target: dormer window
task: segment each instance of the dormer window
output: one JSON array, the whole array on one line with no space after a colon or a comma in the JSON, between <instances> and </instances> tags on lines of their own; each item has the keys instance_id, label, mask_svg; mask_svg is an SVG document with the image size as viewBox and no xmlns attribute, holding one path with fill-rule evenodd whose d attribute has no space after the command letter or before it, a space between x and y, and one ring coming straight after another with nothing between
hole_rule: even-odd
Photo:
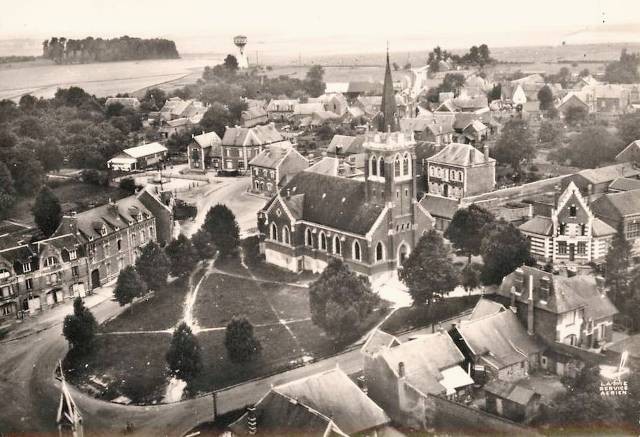
<instances>
[{"instance_id":1,"label":"dormer window","mask_svg":"<svg viewBox=\"0 0 640 437\"><path fill-rule=\"evenodd\" d=\"M137 221L141 221L143 220L143 216L142 213L139 213L137 217Z\"/></svg>"},{"instance_id":2,"label":"dormer window","mask_svg":"<svg viewBox=\"0 0 640 437\"><path fill-rule=\"evenodd\" d=\"M108 232L106 226L103 225L100 230L100 233L102 237L106 236Z\"/></svg>"},{"instance_id":3,"label":"dormer window","mask_svg":"<svg viewBox=\"0 0 640 437\"><path fill-rule=\"evenodd\" d=\"M50 267L54 266L59 263L58 262L57 258L53 256L51 256L45 259L45 265L46 267Z\"/></svg>"},{"instance_id":4,"label":"dormer window","mask_svg":"<svg viewBox=\"0 0 640 437\"><path fill-rule=\"evenodd\" d=\"M22 264L22 269L23 273L27 273L31 271L31 264L30 262L26 262Z\"/></svg>"},{"instance_id":5,"label":"dormer window","mask_svg":"<svg viewBox=\"0 0 640 437\"><path fill-rule=\"evenodd\" d=\"M73 250L69 251L69 259L72 260L76 260L77 258L77 252L76 250Z\"/></svg>"}]
</instances>

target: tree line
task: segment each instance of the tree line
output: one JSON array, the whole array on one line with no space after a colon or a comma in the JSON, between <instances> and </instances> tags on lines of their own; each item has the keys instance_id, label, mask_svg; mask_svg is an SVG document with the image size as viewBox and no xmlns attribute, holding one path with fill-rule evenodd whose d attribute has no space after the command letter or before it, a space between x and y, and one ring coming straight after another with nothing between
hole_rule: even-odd
<instances>
[{"instance_id":1,"label":"tree line","mask_svg":"<svg viewBox=\"0 0 640 437\"><path fill-rule=\"evenodd\" d=\"M167 39L158 38L148 39L134 38L126 36L110 39L94 38L90 36L83 39L68 39L64 37L53 37L42 42L43 50L43 57L52 60L57 63L74 63L107 62L130 60L159 59L174 59L179 57L175 42Z\"/></svg>"}]
</instances>

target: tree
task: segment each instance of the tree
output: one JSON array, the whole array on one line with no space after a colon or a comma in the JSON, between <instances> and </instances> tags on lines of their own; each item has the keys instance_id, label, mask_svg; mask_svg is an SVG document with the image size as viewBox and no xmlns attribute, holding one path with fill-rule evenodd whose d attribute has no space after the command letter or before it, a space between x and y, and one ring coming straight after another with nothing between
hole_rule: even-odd
<instances>
[{"instance_id":1,"label":"tree","mask_svg":"<svg viewBox=\"0 0 640 437\"><path fill-rule=\"evenodd\" d=\"M473 263L468 263L463 269L461 273L461 284L466 291L470 291L480 286L481 285L480 276L481 268L479 264Z\"/></svg>"},{"instance_id":2,"label":"tree","mask_svg":"<svg viewBox=\"0 0 640 437\"><path fill-rule=\"evenodd\" d=\"M620 57L618 61L613 61L605 66L605 81L611 83L625 83L627 84L640 82L640 74L638 70L640 63L640 54L637 53L629 54L626 49L622 49Z\"/></svg>"},{"instance_id":3,"label":"tree","mask_svg":"<svg viewBox=\"0 0 640 437\"><path fill-rule=\"evenodd\" d=\"M621 224L616 234L613 238L608 252L605 257L604 272L605 284L609 287L610 295L615 305L621 308L629 292L630 277L629 272L631 264L631 246L625 237L623 225Z\"/></svg>"},{"instance_id":4,"label":"tree","mask_svg":"<svg viewBox=\"0 0 640 437\"><path fill-rule=\"evenodd\" d=\"M41 164L46 171L58 171L62 166L64 157L60 149L58 141L54 138L47 138L44 143L38 149L36 153Z\"/></svg>"},{"instance_id":5,"label":"tree","mask_svg":"<svg viewBox=\"0 0 640 437\"><path fill-rule=\"evenodd\" d=\"M215 246L212 242L211 237L205 228L201 228L191 237L192 243L196 251L197 256L201 260L209 259L214 257L216 250Z\"/></svg>"},{"instance_id":6,"label":"tree","mask_svg":"<svg viewBox=\"0 0 640 437\"><path fill-rule=\"evenodd\" d=\"M636 112L636 113L625 114L621 115L617 122L618 136L621 141L624 145L628 145L633 141L640 139L640 113Z\"/></svg>"},{"instance_id":7,"label":"tree","mask_svg":"<svg viewBox=\"0 0 640 437\"><path fill-rule=\"evenodd\" d=\"M548 85L544 85L538 92L537 94L539 105L540 110L545 111L553 108L554 98L553 93L551 89Z\"/></svg>"},{"instance_id":8,"label":"tree","mask_svg":"<svg viewBox=\"0 0 640 437\"><path fill-rule=\"evenodd\" d=\"M235 253L239 244L239 228L234 213L225 205L221 204L217 204L209 210L205 218L204 227L209 234L212 242L218 250L221 257L223 258Z\"/></svg>"},{"instance_id":9,"label":"tree","mask_svg":"<svg viewBox=\"0 0 640 437\"><path fill-rule=\"evenodd\" d=\"M202 368L201 348L197 339L188 325L184 321L178 325L173 334L170 346L166 355L166 359L170 375L184 381L189 382L201 372Z\"/></svg>"},{"instance_id":10,"label":"tree","mask_svg":"<svg viewBox=\"0 0 640 437\"><path fill-rule=\"evenodd\" d=\"M319 65L313 65L308 71L305 78L303 86L306 92L312 97L317 97L323 94L325 90L326 86L325 82L323 81L324 73L324 69Z\"/></svg>"},{"instance_id":11,"label":"tree","mask_svg":"<svg viewBox=\"0 0 640 437\"><path fill-rule=\"evenodd\" d=\"M164 252L155 241L151 241L143 247L142 252L136 263L136 269L144 282L153 290L158 290L166 285L170 267L170 261Z\"/></svg>"},{"instance_id":12,"label":"tree","mask_svg":"<svg viewBox=\"0 0 640 437\"><path fill-rule=\"evenodd\" d=\"M505 125L493 151L495 159L502 164L506 164L511 166L515 172L519 172L522 163L531 161L535 156L535 148L528 124L525 120L519 119L511 119Z\"/></svg>"},{"instance_id":13,"label":"tree","mask_svg":"<svg viewBox=\"0 0 640 437\"><path fill-rule=\"evenodd\" d=\"M119 188L125 191L130 194L134 194L137 188L135 181L132 177L128 177L126 178L122 178L119 182Z\"/></svg>"},{"instance_id":14,"label":"tree","mask_svg":"<svg viewBox=\"0 0 640 437\"><path fill-rule=\"evenodd\" d=\"M44 234L46 236L50 236L59 226L62 216L62 212L59 200L49 187L45 186L40 191L37 196L32 210L35 223Z\"/></svg>"},{"instance_id":15,"label":"tree","mask_svg":"<svg viewBox=\"0 0 640 437\"><path fill-rule=\"evenodd\" d=\"M93 346L98 326L97 321L89 309L85 307L82 298L78 297L73 302L74 311L72 315L67 315L64 320L63 325L63 334L69 343L72 352L81 355L91 350Z\"/></svg>"},{"instance_id":16,"label":"tree","mask_svg":"<svg viewBox=\"0 0 640 437\"><path fill-rule=\"evenodd\" d=\"M458 209L455 213L449 226L444 234L445 238L451 241L456 248L464 252L468 257L468 261L470 264L472 255L479 255L480 248L483 236L481 233L482 228L487 224L492 222L496 219L490 212L479 206L473 204L466 208Z\"/></svg>"},{"instance_id":17,"label":"tree","mask_svg":"<svg viewBox=\"0 0 640 437\"><path fill-rule=\"evenodd\" d=\"M309 294L309 302L312 322L324 330L333 339L346 339L358 336L363 328L363 323L379 302L379 297L372 292L368 279L356 275L341 260L332 259L319 277L310 285Z\"/></svg>"},{"instance_id":18,"label":"tree","mask_svg":"<svg viewBox=\"0 0 640 437\"><path fill-rule=\"evenodd\" d=\"M167 96L164 90L157 88L151 88L146 91L144 97L142 98L140 108L145 111L156 111L160 109L164 104L167 98Z\"/></svg>"},{"instance_id":19,"label":"tree","mask_svg":"<svg viewBox=\"0 0 640 437\"><path fill-rule=\"evenodd\" d=\"M564 118L567 123L572 126L577 126L584 122L587 118L588 114L587 110L583 107L579 106L570 106L565 112Z\"/></svg>"},{"instance_id":20,"label":"tree","mask_svg":"<svg viewBox=\"0 0 640 437\"><path fill-rule=\"evenodd\" d=\"M198 253L193 245L191 240L181 233L177 239L173 240L166 248L165 251L170 261L170 273L175 276L183 276L189 274L198 260Z\"/></svg>"},{"instance_id":21,"label":"tree","mask_svg":"<svg viewBox=\"0 0 640 437\"><path fill-rule=\"evenodd\" d=\"M432 229L418 241L417 245L406 260L398 274L399 278L409 289L414 305L420 305L429 304L434 296L449 293L458 283L458 275L451 259L450 250L446 247L443 239L436 231Z\"/></svg>"},{"instance_id":22,"label":"tree","mask_svg":"<svg viewBox=\"0 0 640 437\"><path fill-rule=\"evenodd\" d=\"M239 66L237 59L234 55L229 54L225 57L224 62L224 66L229 72L233 74L238 70Z\"/></svg>"},{"instance_id":23,"label":"tree","mask_svg":"<svg viewBox=\"0 0 640 437\"><path fill-rule=\"evenodd\" d=\"M12 209L16 202L15 195L15 190L12 176L5 164L0 159L0 220L8 218Z\"/></svg>"},{"instance_id":24,"label":"tree","mask_svg":"<svg viewBox=\"0 0 640 437\"><path fill-rule=\"evenodd\" d=\"M29 94L25 94L23 95L22 95L19 101L19 106L22 111L26 113L31 112L35 107L37 100L36 98Z\"/></svg>"},{"instance_id":25,"label":"tree","mask_svg":"<svg viewBox=\"0 0 640 437\"><path fill-rule=\"evenodd\" d=\"M613 160L621 148L621 144L618 139L602 126L589 126L583 130L580 134L574 137L567 148L567 156L573 165L583 168L593 168Z\"/></svg>"},{"instance_id":26,"label":"tree","mask_svg":"<svg viewBox=\"0 0 640 437\"><path fill-rule=\"evenodd\" d=\"M200 122L201 128L208 132L210 131L214 131L222 138L225 132L226 126L233 125L233 120L231 114L227 108L218 102L213 102L203 116Z\"/></svg>"},{"instance_id":27,"label":"tree","mask_svg":"<svg viewBox=\"0 0 640 437\"><path fill-rule=\"evenodd\" d=\"M560 139L563 133L561 128L557 122L546 120L542 120L538 133L538 140L540 143L553 144L557 143Z\"/></svg>"},{"instance_id":28,"label":"tree","mask_svg":"<svg viewBox=\"0 0 640 437\"><path fill-rule=\"evenodd\" d=\"M529 243L525 236L512 224L502 219L487 225L480 231L483 236L480 251L484 264L481 274L481 281L485 284L500 284L503 278L512 272L518 267L524 264L533 265L535 262L530 253Z\"/></svg>"},{"instance_id":29,"label":"tree","mask_svg":"<svg viewBox=\"0 0 640 437\"><path fill-rule=\"evenodd\" d=\"M230 359L236 363L241 363L248 362L256 358L261 353L261 345L259 341L254 335L254 330L252 325L246 317L242 316L233 316L231 320L228 324L225 331L225 346Z\"/></svg>"},{"instance_id":30,"label":"tree","mask_svg":"<svg viewBox=\"0 0 640 437\"><path fill-rule=\"evenodd\" d=\"M117 302L122 306L129 304L137 297L143 295L146 290L146 285L136 270L134 266L129 265L120 271L114 292L114 296Z\"/></svg>"},{"instance_id":31,"label":"tree","mask_svg":"<svg viewBox=\"0 0 640 437\"><path fill-rule=\"evenodd\" d=\"M21 145L17 147L10 149L5 153L0 152L1 156L11 173L17 193L27 196L33 196L41 186L44 178L44 170L37 158L35 152L31 149Z\"/></svg>"},{"instance_id":32,"label":"tree","mask_svg":"<svg viewBox=\"0 0 640 437\"><path fill-rule=\"evenodd\" d=\"M491 102L495 100L500 100L502 95L501 83L497 83L499 84L494 85L488 94L488 101Z\"/></svg>"}]
</instances>

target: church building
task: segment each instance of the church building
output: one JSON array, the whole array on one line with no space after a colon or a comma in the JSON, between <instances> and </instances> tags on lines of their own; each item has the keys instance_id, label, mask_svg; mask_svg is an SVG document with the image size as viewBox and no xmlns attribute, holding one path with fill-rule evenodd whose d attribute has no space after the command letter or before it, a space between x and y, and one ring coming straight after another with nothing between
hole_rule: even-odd
<instances>
[{"instance_id":1,"label":"church building","mask_svg":"<svg viewBox=\"0 0 640 437\"><path fill-rule=\"evenodd\" d=\"M369 276L373 281L392 275L411 252L422 235L433 227L434 220L416 199L416 158L413 132L399 132L388 55L378 132L366 132L363 145L365 156L364 180L356 180L304 171L299 173L272 198L258 214L258 226L263 240L261 245L267 262L295 272L306 270L322 272L332 257L340 258L356 273Z\"/></svg>"}]
</instances>

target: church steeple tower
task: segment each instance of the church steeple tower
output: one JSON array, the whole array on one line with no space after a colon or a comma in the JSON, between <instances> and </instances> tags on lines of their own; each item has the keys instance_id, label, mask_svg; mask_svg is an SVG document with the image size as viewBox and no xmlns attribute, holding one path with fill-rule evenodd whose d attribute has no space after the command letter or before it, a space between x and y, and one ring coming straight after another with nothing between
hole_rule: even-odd
<instances>
[{"instance_id":1,"label":"church steeple tower","mask_svg":"<svg viewBox=\"0 0 640 437\"><path fill-rule=\"evenodd\" d=\"M378 130L382 132L390 131L394 132L398 130L397 122L396 118L397 110L390 65L388 44L387 43L386 65L382 99L381 102L381 114L379 117L379 121Z\"/></svg>"}]
</instances>

